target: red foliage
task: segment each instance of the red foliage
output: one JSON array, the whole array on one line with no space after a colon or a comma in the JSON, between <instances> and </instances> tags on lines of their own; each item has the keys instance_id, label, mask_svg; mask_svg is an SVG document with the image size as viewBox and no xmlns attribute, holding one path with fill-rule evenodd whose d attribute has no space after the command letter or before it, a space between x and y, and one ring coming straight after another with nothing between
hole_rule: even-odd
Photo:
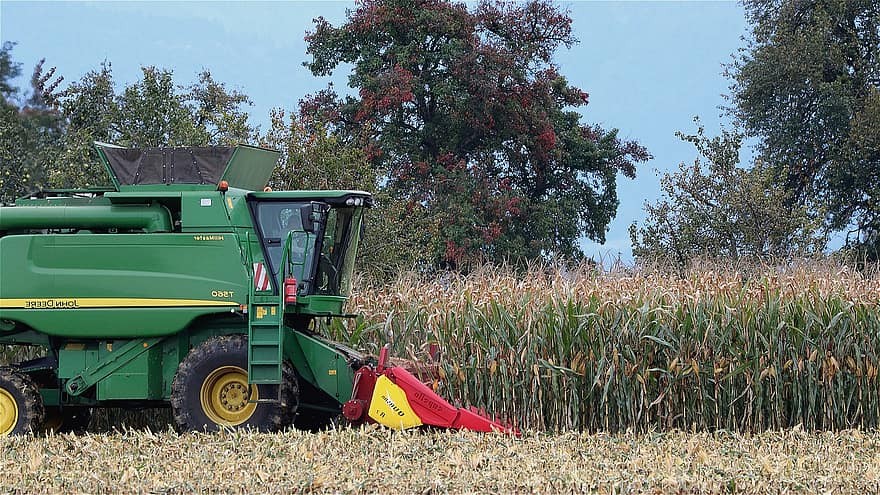
<instances>
[{"instance_id":1,"label":"red foliage","mask_svg":"<svg viewBox=\"0 0 880 495\"><path fill-rule=\"evenodd\" d=\"M368 143L365 147L365 151L366 159L371 161L379 159L383 156L383 150L376 145L372 143Z\"/></svg>"},{"instance_id":2,"label":"red foliage","mask_svg":"<svg viewBox=\"0 0 880 495\"><path fill-rule=\"evenodd\" d=\"M506 211L512 216L518 216L521 214L521 210L519 207L522 198L515 197L508 199L508 200L505 206Z\"/></svg>"},{"instance_id":3,"label":"red foliage","mask_svg":"<svg viewBox=\"0 0 880 495\"><path fill-rule=\"evenodd\" d=\"M299 111L304 120L308 121L311 120L322 122L337 122L341 117L339 109L335 103L337 98L336 93L332 90L332 83L328 88L306 97L299 101Z\"/></svg>"},{"instance_id":4,"label":"red foliage","mask_svg":"<svg viewBox=\"0 0 880 495\"><path fill-rule=\"evenodd\" d=\"M465 252L465 248L462 246L458 246L455 241L451 240L447 240L446 243L445 255L445 259L447 262L458 263L464 258Z\"/></svg>"},{"instance_id":5,"label":"red foliage","mask_svg":"<svg viewBox=\"0 0 880 495\"><path fill-rule=\"evenodd\" d=\"M413 164L414 169L417 175L423 177L428 176L431 168L427 162L423 161L418 161Z\"/></svg>"},{"instance_id":6,"label":"red foliage","mask_svg":"<svg viewBox=\"0 0 880 495\"><path fill-rule=\"evenodd\" d=\"M488 243L492 243L500 237L502 233L502 229L500 225L496 222L491 222L488 226L484 227L482 233L484 242Z\"/></svg>"},{"instance_id":7,"label":"red foliage","mask_svg":"<svg viewBox=\"0 0 880 495\"><path fill-rule=\"evenodd\" d=\"M390 70L376 77L374 84L375 88L362 87L359 92L361 102L354 116L355 122L361 122L381 116L398 109L401 105L413 101L414 95L412 90L413 74L406 69L398 65L394 65Z\"/></svg>"},{"instance_id":8,"label":"red foliage","mask_svg":"<svg viewBox=\"0 0 880 495\"><path fill-rule=\"evenodd\" d=\"M537 136L538 143L542 150L546 152L551 150L555 147L557 138L555 133L553 129L548 127L542 133Z\"/></svg>"}]
</instances>

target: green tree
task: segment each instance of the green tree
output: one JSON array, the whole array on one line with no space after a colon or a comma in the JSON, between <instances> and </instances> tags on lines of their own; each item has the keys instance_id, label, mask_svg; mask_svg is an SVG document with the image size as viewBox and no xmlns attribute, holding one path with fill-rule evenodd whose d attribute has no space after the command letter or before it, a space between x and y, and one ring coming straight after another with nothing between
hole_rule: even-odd
<instances>
[{"instance_id":1,"label":"green tree","mask_svg":"<svg viewBox=\"0 0 880 495\"><path fill-rule=\"evenodd\" d=\"M28 154L29 135L16 107L3 102L0 106L0 205L12 202L19 196L31 188L35 181L30 164L25 158Z\"/></svg>"},{"instance_id":2,"label":"green tree","mask_svg":"<svg viewBox=\"0 0 880 495\"><path fill-rule=\"evenodd\" d=\"M93 148L94 141L113 142L117 136L114 126L119 112L110 63L104 62L99 70L90 71L59 94L61 112L65 116L67 125L64 138L65 144L57 162L65 166L50 167L48 183L54 187L85 187L107 185L111 182Z\"/></svg>"},{"instance_id":3,"label":"green tree","mask_svg":"<svg viewBox=\"0 0 880 495\"><path fill-rule=\"evenodd\" d=\"M818 232L819 222L811 218L804 207L789 207L791 193L774 184L775 173L759 161L749 169L738 167L742 136L735 132L723 131L719 137L707 137L702 126L698 124L697 134L677 133L681 139L694 145L702 159L697 158L692 165L681 163L677 172L667 173L661 178L662 197L657 203L645 205L647 217L643 227L633 223L629 228L634 254L637 259L670 261L682 266L698 257L722 257L728 259L779 257L808 254L820 250L825 241Z\"/></svg>"},{"instance_id":4,"label":"green tree","mask_svg":"<svg viewBox=\"0 0 880 495\"><path fill-rule=\"evenodd\" d=\"M245 94L239 91L229 89L224 83L216 81L209 70L205 69L198 74L198 82L189 87L185 97L191 112L195 117L196 127L205 133L200 142L225 145L234 145L260 139L255 130L248 122L248 113L242 108L252 105L250 98Z\"/></svg>"},{"instance_id":5,"label":"green tree","mask_svg":"<svg viewBox=\"0 0 880 495\"><path fill-rule=\"evenodd\" d=\"M270 112L270 128L262 141L264 146L279 150L282 155L270 181L270 186L278 190L325 189L353 189L375 192L377 188L378 175L371 166L361 148L350 145L328 131L323 123L311 121L296 113L287 118L283 110L275 109Z\"/></svg>"},{"instance_id":6,"label":"green tree","mask_svg":"<svg viewBox=\"0 0 880 495\"><path fill-rule=\"evenodd\" d=\"M173 80L173 71L152 67L143 67L141 80L125 88L117 98L118 114L115 120L116 141L123 146L187 146L208 144L206 132L198 126L198 117L187 103L187 95L179 91Z\"/></svg>"},{"instance_id":7,"label":"green tree","mask_svg":"<svg viewBox=\"0 0 880 495\"><path fill-rule=\"evenodd\" d=\"M778 177L777 181L791 193L789 202L827 212L826 225L831 229L845 232L852 246L874 246L875 257L880 239L880 105L880 0L745 0L744 4L752 29L752 42L728 70L732 79L731 110L748 135L760 138L759 156Z\"/></svg>"},{"instance_id":8,"label":"green tree","mask_svg":"<svg viewBox=\"0 0 880 495\"><path fill-rule=\"evenodd\" d=\"M5 41L0 49L0 95L2 99L0 103L0 205L14 200L16 193L25 189L30 182L30 177L28 171L21 169L21 158L24 153L24 146L27 141L27 136L14 100L18 89L13 85L12 80L21 74L21 64L14 62L11 55L14 43Z\"/></svg>"},{"instance_id":9,"label":"green tree","mask_svg":"<svg viewBox=\"0 0 880 495\"><path fill-rule=\"evenodd\" d=\"M0 104L0 203L9 203L17 197L45 184L46 172L57 157L62 148L61 141L64 130L64 120L55 107L54 92L63 79L55 76L55 69L43 70L45 60L39 61L32 72L30 92L23 99L23 105L18 106L19 91L11 81L21 74L21 65L13 61L11 53L15 43L6 42L0 50L0 93L2 97Z\"/></svg>"},{"instance_id":10,"label":"green tree","mask_svg":"<svg viewBox=\"0 0 880 495\"><path fill-rule=\"evenodd\" d=\"M82 187L108 184L109 180L92 146L93 141L112 142L126 147L227 145L250 141L256 137L256 132L248 123L248 115L242 107L251 104L249 98L241 92L229 89L222 83L215 81L209 71L200 72L197 83L186 87L174 83L172 71L150 67L142 67L142 79L116 92L110 64L105 62L99 70L88 73L56 96L65 123L64 148L57 162L65 165L51 168L49 183L56 187Z\"/></svg>"},{"instance_id":11,"label":"green tree","mask_svg":"<svg viewBox=\"0 0 880 495\"><path fill-rule=\"evenodd\" d=\"M20 108L16 104L17 90L10 81L21 73L20 65L12 61L11 52L14 44L6 42L0 51L0 92L3 98L0 110L0 201L7 202L28 191L41 187L85 187L107 185L110 181L93 148L94 141L110 142L132 147L223 145L247 142L257 138L256 130L249 125L245 106L252 104L246 95L215 80L207 69L201 72L196 83L186 87L175 84L172 71L148 67L142 67L142 79L116 92L110 62L103 63L99 70L91 71L61 90L62 78L55 75L55 68L44 70L44 59L36 65L31 80L31 91Z\"/></svg>"},{"instance_id":12,"label":"green tree","mask_svg":"<svg viewBox=\"0 0 880 495\"><path fill-rule=\"evenodd\" d=\"M586 105L589 95L568 83L551 61L557 48L574 44L569 14L543 0L520 4L482 2L471 11L464 4L442 0L365 0L349 13L346 23L336 28L321 17L307 39L312 60L306 64L315 75L328 75L341 64L352 64L349 84L357 95L340 98L330 88L304 101L302 113L332 123L330 131L361 147L382 176L382 187L411 211L425 211L424 219L440 227L431 247L433 260L452 267L470 259L496 260L564 256L574 258L582 257L577 240L583 235L601 242L618 205L616 175L635 176L635 164L650 157L638 143L619 141L616 132L581 123L577 109Z\"/></svg>"},{"instance_id":13,"label":"green tree","mask_svg":"<svg viewBox=\"0 0 880 495\"><path fill-rule=\"evenodd\" d=\"M13 61L11 53L16 43L5 41L0 48L0 97L2 97L2 104L7 105L13 105L13 100L17 92L17 88L13 85L12 80L21 75L21 64Z\"/></svg>"}]
</instances>

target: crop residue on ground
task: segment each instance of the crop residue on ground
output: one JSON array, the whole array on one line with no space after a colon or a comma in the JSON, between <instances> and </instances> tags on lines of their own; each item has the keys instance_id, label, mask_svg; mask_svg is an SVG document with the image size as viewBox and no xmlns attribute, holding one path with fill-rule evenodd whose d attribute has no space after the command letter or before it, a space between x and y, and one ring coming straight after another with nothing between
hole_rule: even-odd
<instances>
[{"instance_id":1,"label":"crop residue on ground","mask_svg":"<svg viewBox=\"0 0 880 495\"><path fill-rule=\"evenodd\" d=\"M834 433L811 433L794 430L756 434L656 432L637 434L527 434L521 439L463 432L403 433L368 428L309 433L289 431L278 434L224 433L210 435L138 432L0 439L4 477L0 482L0 491L7 492L271 492L423 493L428 492L554 493L577 492L620 493L757 493L798 492L867 493L880 491L880 433L853 430Z\"/></svg>"}]
</instances>

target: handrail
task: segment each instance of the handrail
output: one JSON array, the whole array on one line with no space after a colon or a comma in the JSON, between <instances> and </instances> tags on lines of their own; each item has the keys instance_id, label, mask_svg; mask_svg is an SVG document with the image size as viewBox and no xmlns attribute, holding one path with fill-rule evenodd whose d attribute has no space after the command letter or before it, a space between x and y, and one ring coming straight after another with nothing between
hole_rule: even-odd
<instances>
[{"instance_id":1,"label":"handrail","mask_svg":"<svg viewBox=\"0 0 880 495\"><path fill-rule=\"evenodd\" d=\"M303 253L301 261L297 262L292 261L290 253L294 231L290 230L287 234L283 248L280 270L282 284L287 277L292 274L296 277L298 282L305 282L312 283L313 280L302 278L306 261L309 257L312 245L310 232L305 231L296 231L305 234L305 249ZM293 274L294 267L299 267L299 274ZM283 302L285 296L281 293L281 301Z\"/></svg>"},{"instance_id":2,"label":"handrail","mask_svg":"<svg viewBox=\"0 0 880 495\"><path fill-rule=\"evenodd\" d=\"M250 231L245 231L246 255L246 268L248 272L250 280L248 286L249 286L248 293L248 305L252 304L254 299L254 280L255 276L251 248Z\"/></svg>"}]
</instances>

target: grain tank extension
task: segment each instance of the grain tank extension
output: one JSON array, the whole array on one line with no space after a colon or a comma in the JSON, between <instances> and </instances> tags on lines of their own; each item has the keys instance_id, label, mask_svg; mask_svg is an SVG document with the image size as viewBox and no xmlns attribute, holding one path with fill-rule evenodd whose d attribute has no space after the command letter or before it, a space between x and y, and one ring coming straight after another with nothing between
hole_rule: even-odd
<instances>
[{"instance_id":1,"label":"grain tank extension","mask_svg":"<svg viewBox=\"0 0 880 495\"><path fill-rule=\"evenodd\" d=\"M171 407L179 430L215 430L222 427L247 427L269 432L291 425L309 429L326 425L341 415L353 423L378 422L397 429L425 425L486 431L515 431L470 410L454 408L404 368L387 364L387 348L375 359L315 333L317 318L345 317L344 306L349 294L364 213L372 204L371 194L360 191L264 191L279 154L252 146L128 149L97 143L98 152L112 179L113 187L82 190L45 190L17 200L14 206L0 208L0 344L43 348L42 357L0 368L0 435L47 429L82 430L95 407Z\"/></svg>"}]
</instances>

